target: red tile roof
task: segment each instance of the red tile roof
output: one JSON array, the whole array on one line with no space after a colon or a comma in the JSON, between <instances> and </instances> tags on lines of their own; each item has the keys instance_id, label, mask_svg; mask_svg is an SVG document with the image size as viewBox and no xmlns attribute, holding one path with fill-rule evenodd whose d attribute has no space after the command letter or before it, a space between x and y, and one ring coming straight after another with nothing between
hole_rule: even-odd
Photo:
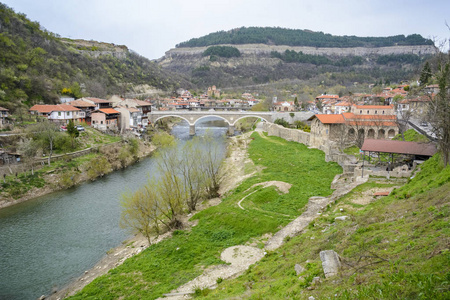
<instances>
[{"instance_id":1,"label":"red tile roof","mask_svg":"<svg viewBox=\"0 0 450 300\"><path fill-rule=\"evenodd\" d=\"M75 100L68 103L70 105L77 107L95 107L95 105L89 102L85 101L81 99L77 99L79 100Z\"/></svg>"},{"instance_id":2,"label":"red tile roof","mask_svg":"<svg viewBox=\"0 0 450 300\"><path fill-rule=\"evenodd\" d=\"M340 97L337 95L320 95L322 96L317 96L316 99L336 99Z\"/></svg>"},{"instance_id":3,"label":"red tile roof","mask_svg":"<svg viewBox=\"0 0 450 300\"><path fill-rule=\"evenodd\" d=\"M316 114L315 116L324 124L334 124L345 123L345 120L342 114Z\"/></svg>"},{"instance_id":4,"label":"red tile roof","mask_svg":"<svg viewBox=\"0 0 450 300\"><path fill-rule=\"evenodd\" d=\"M103 108L98 110L96 110L102 112L106 114L119 114L121 113L111 108Z\"/></svg>"},{"instance_id":5,"label":"red tile roof","mask_svg":"<svg viewBox=\"0 0 450 300\"><path fill-rule=\"evenodd\" d=\"M0 106L0 111L8 111L8 109L1 107Z\"/></svg>"},{"instance_id":6,"label":"red tile roof","mask_svg":"<svg viewBox=\"0 0 450 300\"><path fill-rule=\"evenodd\" d=\"M149 102L140 100L134 100L138 106L150 106L153 105Z\"/></svg>"},{"instance_id":7,"label":"red tile roof","mask_svg":"<svg viewBox=\"0 0 450 300\"><path fill-rule=\"evenodd\" d=\"M57 105L35 105L28 110L33 111L37 111L41 113L50 113L54 111L77 111L81 110L71 105L63 104L59 104Z\"/></svg>"}]
</instances>

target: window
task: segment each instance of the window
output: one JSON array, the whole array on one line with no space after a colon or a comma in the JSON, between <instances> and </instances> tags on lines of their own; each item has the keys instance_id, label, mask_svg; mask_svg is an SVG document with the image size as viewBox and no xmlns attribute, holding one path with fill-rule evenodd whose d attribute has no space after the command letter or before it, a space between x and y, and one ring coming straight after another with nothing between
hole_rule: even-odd
<instances>
[{"instance_id":1,"label":"window","mask_svg":"<svg viewBox=\"0 0 450 300\"><path fill-rule=\"evenodd\" d=\"M367 110L367 114L369 114L369 110Z\"/></svg>"},{"instance_id":2,"label":"window","mask_svg":"<svg viewBox=\"0 0 450 300\"><path fill-rule=\"evenodd\" d=\"M375 114L377 114L377 110L375 110Z\"/></svg>"},{"instance_id":3,"label":"window","mask_svg":"<svg viewBox=\"0 0 450 300\"><path fill-rule=\"evenodd\" d=\"M58 112L58 116L61 116L61 112Z\"/></svg>"},{"instance_id":4,"label":"window","mask_svg":"<svg viewBox=\"0 0 450 300\"><path fill-rule=\"evenodd\" d=\"M101 124L103 124L103 121L100 121Z\"/></svg>"},{"instance_id":5,"label":"window","mask_svg":"<svg viewBox=\"0 0 450 300\"><path fill-rule=\"evenodd\" d=\"M382 115L383 114L386 112L382 111Z\"/></svg>"}]
</instances>

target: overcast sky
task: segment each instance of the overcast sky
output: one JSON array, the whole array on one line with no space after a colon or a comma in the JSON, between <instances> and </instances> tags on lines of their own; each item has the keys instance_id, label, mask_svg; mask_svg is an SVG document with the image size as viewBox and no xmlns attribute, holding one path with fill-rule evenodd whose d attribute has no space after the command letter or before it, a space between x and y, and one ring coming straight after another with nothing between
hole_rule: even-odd
<instances>
[{"instance_id":1,"label":"overcast sky","mask_svg":"<svg viewBox=\"0 0 450 300\"><path fill-rule=\"evenodd\" d=\"M338 35L375 36L407 35L417 33L425 37L440 40L450 37L450 32L445 23L450 23L450 0L329 0L108 0L0 0L17 12L26 14L29 19L39 22L44 28L63 37L100 41L123 45L150 59L161 58L165 52L181 42L213 32L246 26L279 27L297 29L308 29Z\"/></svg>"}]
</instances>

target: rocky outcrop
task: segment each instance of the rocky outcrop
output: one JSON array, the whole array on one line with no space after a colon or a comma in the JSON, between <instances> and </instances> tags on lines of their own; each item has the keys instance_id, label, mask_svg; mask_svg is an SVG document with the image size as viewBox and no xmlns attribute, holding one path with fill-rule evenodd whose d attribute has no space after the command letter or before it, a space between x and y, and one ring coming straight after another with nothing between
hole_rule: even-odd
<instances>
[{"instance_id":1,"label":"rocky outcrop","mask_svg":"<svg viewBox=\"0 0 450 300\"><path fill-rule=\"evenodd\" d=\"M222 45L225 46L232 46L238 49L242 55L269 55L273 50L281 53L287 50L293 50L297 52L302 52L305 54L335 56L341 57L348 56L361 56L378 55L401 54L430 55L435 54L437 50L436 46L430 45L398 46L384 47L364 47L342 48L324 48L300 46L268 45L262 44L246 44L242 45ZM163 64L165 60L176 58L189 57L201 57L202 53L209 47L194 47L192 48L174 48L166 52L164 57L160 59Z\"/></svg>"},{"instance_id":2,"label":"rocky outcrop","mask_svg":"<svg viewBox=\"0 0 450 300\"><path fill-rule=\"evenodd\" d=\"M322 262L322 265L325 275L326 278L334 276L338 274L340 267L341 269L341 264L339 256L335 251L331 250L325 250L320 252L320 258Z\"/></svg>"}]
</instances>

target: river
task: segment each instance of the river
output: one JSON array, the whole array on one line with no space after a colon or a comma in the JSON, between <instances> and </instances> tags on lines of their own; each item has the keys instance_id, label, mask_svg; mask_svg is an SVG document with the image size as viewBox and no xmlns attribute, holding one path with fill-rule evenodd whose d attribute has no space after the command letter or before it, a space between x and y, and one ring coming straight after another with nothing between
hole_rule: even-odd
<instances>
[{"instance_id":1,"label":"river","mask_svg":"<svg viewBox=\"0 0 450 300\"><path fill-rule=\"evenodd\" d=\"M130 237L130 233L119 227L121 195L125 192L135 190L146 183L149 174L155 173L154 160L150 157L125 169L114 172L93 182L86 183L76 187L44 196L0 210L0 299L19 300L36 299L64 286L91 268L105 255L108 250L117 246L123 241ZM227 125L222 121L211 118L206 118L196 123L196 135L203 135L207 129L219 140L227 132ZM189 140L189 127L187 123L181 123L173 127L172 134L182 141Z\"/></svg>"}]
</instances>

